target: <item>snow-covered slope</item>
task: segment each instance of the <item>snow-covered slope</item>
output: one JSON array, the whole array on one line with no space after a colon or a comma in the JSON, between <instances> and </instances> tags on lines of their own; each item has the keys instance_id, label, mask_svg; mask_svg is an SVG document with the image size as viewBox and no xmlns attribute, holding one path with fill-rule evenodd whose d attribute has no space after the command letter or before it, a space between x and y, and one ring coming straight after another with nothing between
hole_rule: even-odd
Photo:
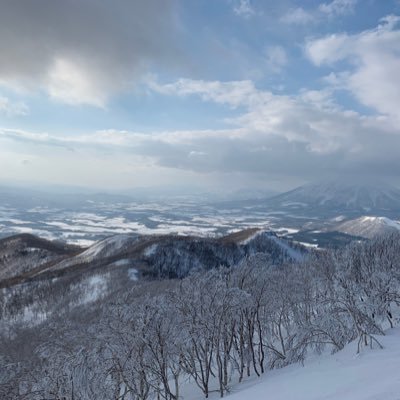
<instances>
[{"instance_id":1,"label":"snow-covered slope","mask_svg":"<svg viewBox=\"0 0 400 400\"><path fill-rule=\"evenodd\" d=\"M384 349L373 348L375 349L364 348L361 353L357 355L357 343L353 342L336 354L317 357L305 363L305 366L294 365L265 373L261 378L256 378L235 386L227 399L232 400L263 400L267 399L280 400L400 400L400 327L387 331L387 335L378 338ZM186 387L185 400L198 400L202 397L192 388ZM218 394L213 394L212 398L217 398Z\"/></svg>"},{"instance_id":2,"label":"snow-covered slope","mask_svg":"<svg viewBox=\"0 0 400 400\"><path fill-rule=\"evenodd\" d=\"M365 350L362 354L356 356L356 343L351 344L338 354L317 359L309 363L305 367L293 366L267 374L261 382L231 396L230 400L263 400L269 395L276 400L376 400L398 400L400 396L400 328L388 332L387 337L381 338L384 349Z\"/></svg>"},{"instance_id":3,"label":"snow-covered slope","mask_svg":"<svg viewBox=\"0 0 400 400\"><path fill-rule=\"evenodd\" d=\"M287 253L288 255L292 260L300 262L304 259L305 255L304 251L300 251L300 250L290 246L285 240L279 237L275 236L270 236L270 239L274 241L277 245L281 247L283 251Z\"/></svg>"},{"instance_id":4,"label":"snow-covered slope","mask_svg":"<svg viewBox=\"0 0 400 400\"><path fill-rule=\"evenodd\" d=\"M364 237L369 238L396 230L400 230L400 222L395 221L386 217L364 216L359 218L341 223L336 228L337 231L356 236Z\"/></svg>"},{"instance_id":5,"label":"snow-covered slope","mask_svg":"<svg viewBox=\"0 0 400 400\"><path fill-rule=\"evenodd\" d=\"M400 190L387 184L380 182L369 183L351 182L334 180L321 183L311 183L275 197L272 200L274 204L278 204L284 207L332 207L337 209L350 210L370 210L377 209L400 210Z\"/></svg>"},{"instance_id":6,"label":"snow-covered slope","mask_svg":"<svg viewBox=\"0 0 400 400\"><path fill-rule=\"evenodd\" d=\"M121 254L126 251L140 239L140 236L135 234L127 235L116 235L97 242L78 255L62 262L57 265L56 269L66 268L70 266L85 263L89 263L95 260L100 260Z\"/></svg>"}]
</instances>

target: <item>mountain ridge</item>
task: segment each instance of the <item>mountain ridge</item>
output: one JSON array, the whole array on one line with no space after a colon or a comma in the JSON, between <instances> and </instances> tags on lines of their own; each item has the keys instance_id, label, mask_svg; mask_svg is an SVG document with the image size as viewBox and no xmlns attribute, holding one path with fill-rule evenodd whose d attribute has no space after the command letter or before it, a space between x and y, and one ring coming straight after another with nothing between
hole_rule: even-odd
<instances>
[{"instance_id":1,"label":"mountain ridge","mask_svg":"<svg viewBox=\"0 0 400 400\"><path fill-rule=\"evenodd\" d=\"M334 181L317 182L309 183L268 199L272 203L278 203L290 205L289 202L313 206L342 208L346 210L393 209L400 210L400 189L383 182L357 182L332 180Z\"/></svg>"},{"instance_id":2,"label":"mountain ridge","mask_svg":"<svg viewBox=\"0 0 400 400\"><path fill-rule=\"evenodd\" d=\"M19 255L14 264L20 263L23 259L25 267L20 271L10 271L5 268L6 262L0 262L0 287L12 286L29 280L38 279L43 280L70 274L76 275L89 273L89 271L107 271L116 267L136 270L141 274L161 278L181 278L188 275L193 270L198 270L202 268L211 269L223 265L232 266L238 263L245 257L260 253L264 253L277 262L282 262L286 260L299 261L307 252L303 247L283 238L278 238L273 232L254 229L249 229L218 238L210 238L191 236L165 235L115 235L99 241L88 248L79 248L75 246L59 255L50 252L42 255L39 261L35 258L30 266L29 259L31 253L35 254L36 249L30 246L34 240L42 240L31 235L19 235L0 241L0 255L2 251L1 243L17 243L15 248L8 249L10 253ZM45 241L46 245L50 248L52 242Z\"/></svg>"}]
</instances>

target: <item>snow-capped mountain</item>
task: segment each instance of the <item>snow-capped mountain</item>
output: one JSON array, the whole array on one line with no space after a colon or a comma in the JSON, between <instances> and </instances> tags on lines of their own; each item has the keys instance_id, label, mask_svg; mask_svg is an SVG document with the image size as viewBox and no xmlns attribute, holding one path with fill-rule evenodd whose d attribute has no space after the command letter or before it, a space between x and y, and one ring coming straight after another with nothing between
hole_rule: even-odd
<instances>
[{"instance_id":1,"label":"snow-capped mountain","mask_svg":"<svg viewBox=\"0 0 400 400\"><path fill-rule=\"evenodd\" d=\"M354 236L358 236L366 238L371 238L378 235L393 231L400 231L400 222L390 219L386 217L368 216L364 216L356 219L349 220L338 225L335 230Z\"/></svg>"},{"instance_id":2,"label":"snow-capped mountain","mask_svg":"<svg viewBox=\"0 0 400 400\"><path fill-rule=\"evenodd\" d=\"M333 180L320 183L313 183L304 185L293 190L277 196L271 199L270 204L276 206L285 207L291 209L322 209L341 210L349 212L369 212L375 210L381 210L389 213L396 212L400 212L400 190L390 185L380 182L354 182Z\"/></svg>"}]
</instances>

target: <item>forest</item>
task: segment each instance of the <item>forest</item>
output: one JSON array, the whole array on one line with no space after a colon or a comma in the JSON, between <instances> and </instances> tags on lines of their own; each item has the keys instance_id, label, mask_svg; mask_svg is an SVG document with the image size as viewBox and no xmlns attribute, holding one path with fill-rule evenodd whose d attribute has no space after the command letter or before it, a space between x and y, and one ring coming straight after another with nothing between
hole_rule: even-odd
<instances>
[{"instance_id":1,"label":"forest","mask_svg":"<svg viewBox=\"0 0 400 400\"><path fill-rule=\"evenodd\" d=\"M8 329L2 330L0 344L0 397L5 400L113 400L180 399L182 386L188 382L196 386L207 399L215 390L222 397L228 394L232 385L241 382L250 376L260 376L273 369L304 362L309 356L327 351L334 353L356 339L359 352L366 346L380 348L379 336L399 322L400 290L400 234L393 233L365 242L355 242L341 249L312 252L302 260L277 262L261 253L252 254L234 266L198 270L181 279L157 279L139 283L126 290L115 289L91 302L74 304L70 294L59 292L59 310L36 324L28 320L8 320ZM46 301L56 300L58 294L55 289Z\"/></svg>"}]
</instances>

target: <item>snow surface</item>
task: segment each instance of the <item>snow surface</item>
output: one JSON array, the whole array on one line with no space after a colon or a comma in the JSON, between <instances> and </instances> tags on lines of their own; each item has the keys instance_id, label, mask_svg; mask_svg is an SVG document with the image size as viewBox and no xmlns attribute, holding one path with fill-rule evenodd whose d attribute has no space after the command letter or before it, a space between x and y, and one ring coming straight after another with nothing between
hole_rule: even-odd
<instances>
[{"instance_id":1,"label":"snow surface","mask_svg":"<svg viewBox=\"0 0 400 400\"><path fill-rule=\"evenodd\" d=\"M126 235L116 235L105 239L95 244L81 254L81 257L90 260L96 257L109 247L111 251L115 251L120 249L129 242L132 241L132 236Z\"/></svg>"},{"instance_id":2,"label":"snow surface","mask_svg":"<svg viewBox=\"0 0 400 400\"><path fill-rule=\"evenodd\" d=\"M259 230L250 235L245 239L239 242L239 244L244 245L248 244L250 242L256 238L258 236L265 233L265 231ZM237 230L236 232L238 232Z\"/></svg>"},{"instance_id":3,"label":"snow surface","mask_svg":"<svg viewBox=\"0 0 400 400\"><path fill-rule=\"evenodd\" d=\"M129 259L121 259L119 260L118 260L111 264L113 266L119 267L131 265L130 264L133 262Z\"/></svg>"},{"instance_id":4,"label":"snow surface","mask_svg":"<svg viewBox=\"0 0 400 400\"><path fill-rule=\"evenodd\" d=\"M374 217L366 216L368 217L364 217L363 220L365 222L374 222L378 221L389 226L394 228L400 230L400 223L396 221L390 219L386 217Z\"/></svg>"},{"instance_id":5,"label":"snow surface","mask_svg":"<svg viewBox=\"0 0 400 400\"><path fill-rule=\"evenodd\" d=\"M82 283L79 284L82 286L86 286L85 294L83 296L80 300L80 304L85 304L93 302L97 300L106 292L108 280L110 278L109 274L101 276L99 275L92 276Z\"/></svg>"},{"instance_id":6,"label":"snow surface","mask_svg":"<svg viewBox=\"0 0 400 400\"><path fill-rule=\"evenodd\" d=\"M129 268L131 269L128 269L128 276L131 281L138 281L139 277L138 278L139 273L137 269L133 268Z\"/></svg>"},{"instance_id":7,"label":"snow surface","mask_svg":"<svg viewBox=\"0 0 400 400\"><path fill-rule=\"evenodd\" d=\"M335 228L341 232L358 236L369 238L379 235L383 234L386 232L396 230L400 230L400 223L394 220L390 219L386 217L372 216L365 216L344 222Z\"/></svg>"},{"instance_id":8,"label":"snow surface","mask_svg":"<svg viewBox=\"0 0 400 400\"><path fill-rule=\"evenodd\" d=\"M294 234L299 232L299 229L292 228L286 227L282 227L276 228L272 227L271 230L278 233L283 234Z\"/></svg>"},{"instance_id":9,"label":"snow surface","mask_svg":"<svg viewBox=\"0 0 400 400\"><path fill-rule=\"evenodd\" d=\"M299 241L295 242L305 247L309 248L318 249L319 247L319 245L318 244L310 243Z\"/></svg>"},{"instance_id":10,"label":"snow surface","mask_svg":"<svg viewBox=\"0 0 400 400\"><path fill-rule=\"evenodd\" d=\"M278 237L274 236L270 236L271 241L272 240L282 248L294 261L298 261L299 262L303 260L304 259L304 255L299 251L291 247L283 240Z\"/></svg>"},{"instance_id":11,"label":"snow surface","mask_svg":"<svg viewBox=\"0 0 400 400\"><path fill-rule=\"evenodd\" d=\"M357 342L351 343L341 351L333 355L325 355L313 358L302 366L298 364L265 373L261 378L254 378L233 387L226 399L233 400L263 400L267 399L280 400L400 400L400 327L386 331L387 335L377 337L384 348L364 348L361 353L357 355ZM188 386L183 392L185 400L197 400L202 398L201 394ZM217 400L218 394L214 391L209 398Z\"/></svg>"},{"instance_id":12,"label":"snow surface","mask_svg":"<svg viewBox=\"0 0 400 400\"><path fill-rule=\"evenodd\" d=\"M152 244L152 245L146 248L143 254L145 255L143 256L149 257L155 254L156 251L158 246L157 244Z\"/></svg>"},{"instance_id":13,"label":"snow surface","mask_svg":"<svg viewBox=\"0 0 400 400\"><path fill-rule=\"evenodd\" d=\"M125 247L131 245L139 240L139 236L134 234L129 235L116 235L97 242L80 254L76 256L61 262L57 264L57 268L65 268L72 265L87 262L85 263L91 262L95 259L98 258L98 259L112 256L120 251Z\"/></svg>"}]
</instances>

